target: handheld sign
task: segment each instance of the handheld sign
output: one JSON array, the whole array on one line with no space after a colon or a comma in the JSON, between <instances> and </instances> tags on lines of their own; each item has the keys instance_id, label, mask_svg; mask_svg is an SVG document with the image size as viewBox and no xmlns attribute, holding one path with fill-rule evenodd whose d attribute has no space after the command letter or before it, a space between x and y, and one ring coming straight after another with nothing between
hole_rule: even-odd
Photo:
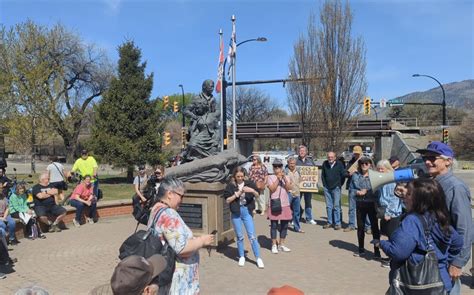
<instances>
[{"instance_id":1,"label":"handheld sign","mask_svg":"<svg viewBox=\"0 0 474 295\"><path fill-rule=\"evenodd\" d=\"M318 168L319 167L313 166L297 166L297 168L300 173L300 181L299 185L300 189L300 192L318 192L318 185L317 187L319 177Z\"/></svg>"}]
</instances>

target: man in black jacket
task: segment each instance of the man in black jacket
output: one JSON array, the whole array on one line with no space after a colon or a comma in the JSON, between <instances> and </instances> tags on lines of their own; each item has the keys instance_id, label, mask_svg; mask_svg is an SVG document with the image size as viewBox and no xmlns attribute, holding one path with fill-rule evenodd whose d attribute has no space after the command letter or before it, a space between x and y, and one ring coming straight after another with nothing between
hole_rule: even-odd
<instances>
[{"instance_id":1,"label":"man in black jacket","mask_svg":"<svg viewBox=\"0 0 474 295\"><path fill-rule=\"evenodd\" d=\"M327 160L323 162L322 168L322 172L321 176L324 189L324 193L326 201L327 217L328 223L322 227L326 229L333 226L335 230L341 230L341 209L340 205L341 195L341 188L344 182L345 178L345 169L341 162L336 160L336 154L331 151L327 153Z\"/></svg>"}]
</instances>

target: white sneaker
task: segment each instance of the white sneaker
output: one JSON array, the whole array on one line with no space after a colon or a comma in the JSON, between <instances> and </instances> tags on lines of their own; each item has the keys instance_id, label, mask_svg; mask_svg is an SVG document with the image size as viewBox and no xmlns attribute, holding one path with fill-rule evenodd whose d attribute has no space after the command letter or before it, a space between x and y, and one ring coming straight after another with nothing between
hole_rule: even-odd
<instances>
[{"instance_id":1,"label":"white sneaker","mask_svg":"<svg viewBox=\"0 0 474 295\"><path fill-rule=\"evenodd\" d=\"M245 265L245 257L240 257L239 260L238 264L241 268L242 267Z\"/></svg>"},{"instance_id":2,"label":"white sneaker","mask_svg":"<svg viewBox=\"0 0 474 295\"><path fill-rule=\"evenodd\" d=\"M283 245L281 245L280 247L279 245L279 250L285 252L292 252L290 251L292 250L287 247Z\"/></svg>"},{"instance_id":3,"label":"white sneaker","mask_svg":"<svg viewBox=\"0 0 474 295\"><path fill-rule=\"evenodd\" d=\"M257 258L257 264L258 268L262 269L264 268L264 264L261 258Z\"/></svg>"},{"instance_id":4,"label":"white sneaker","mask_svg":"<svg viewBox=\"0 0 474 295\"><path fill-rule=\"evenodd\" d=\"M274 254L278 254L278 249L277 245L272 245L271 253L272 252Z\"/></svg>"},{"instance_id":5,"label":"white sneaker","mask_svg":"<svg viewBox=\"0 0 474 295\"><path fill-rule=\"evenodd\" d=\"M80 222L78 222L74 217L73 222L74 226L76 227L80 227Z\"/></svg>"},{"instance_id":6,"label":"white sneaker","mask_svg":"<svg viewBox=\"0 0 474 295\"><path fill-rule=\"evenodd\" d=\"M90 224L94 224L94 220L91 218L87 218L87 222Z\"/></svg>"},{"instance_id":7,"label":"white sneaker","mask_svg":"<svg viewBox=\"0 0 474 295\"><path fill-rule=\"evenodd\" d=\"M314 225L318 224L313 220L310 220L309 223L313 225Z\"/></svg>"}]
</instances>

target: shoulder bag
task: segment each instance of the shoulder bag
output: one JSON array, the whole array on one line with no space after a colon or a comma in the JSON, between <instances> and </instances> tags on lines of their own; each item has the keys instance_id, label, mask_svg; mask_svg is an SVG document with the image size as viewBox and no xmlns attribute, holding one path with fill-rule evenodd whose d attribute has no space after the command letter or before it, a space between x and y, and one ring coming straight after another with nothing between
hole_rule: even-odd
<instances>
[{"instance_id":1,"label":"shoulder bag","mask_svg":"<svg viewBox=\"0 0 474 295\"><path fill-rule=\"evenodd\" d=\"M436 254L430 242L431 230L432 225L428 226L427 222L424 216L417 215L423 225L425 238L428 244L423 261L418 264L413 263L407 259L403 265L397 270L388 290L387 290L386 295L420 294L425 295L443 295L447 294L439 272L438 261Z\"/></svg>"},{"instance_id":2,"label":"shoulder bag","mask_svg":"<svg viewBox=\"0 0 474 295\"><path fill-rule=\"evenodd\" d=\"M281 199L281 194L282 188L279 183L280 189L280 190L278 198L272 199L271 197L270 202L270 208L272 215L278 215L282 212Z\"/></svg>"}]
</instances>

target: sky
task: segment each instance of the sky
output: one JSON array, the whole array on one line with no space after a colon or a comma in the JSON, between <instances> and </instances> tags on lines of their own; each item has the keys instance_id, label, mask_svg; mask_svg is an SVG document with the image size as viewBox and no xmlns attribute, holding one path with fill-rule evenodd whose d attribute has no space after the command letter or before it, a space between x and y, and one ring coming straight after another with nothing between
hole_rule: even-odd
<instances>
[{"instance_id":1,"label":"sky","mask_svg":"<svg viewBox=\"0 0 474 295\"><path fill-rule=\"evenodd\" d=\"M318 14L323 1L291 0L167 0L0 0L0 23L6 26L12 26L30 19L42 25L52 26L59 22L82 37L85 42L92 43L105 51L115 65L118 59L117 46L128 40L133 40L142 51L142 57L147 63L146 73L154 73L153 97L180 93L179 83L183 85L185 92L199 93L203 79L216 79L219 47L219 29L223 30L226 53L232 29L231 16L236 15L237 42L258 37L266 37L268 42L249 42L239 47L237 52L236 81L280 79L287 78L289 61L293 55L293 45L299 37L306 32L310 13ZM423 91L437 87L436 82L425 77L413 78L412 74L416 73L434 76L444 84L474 78L474 0L357 0L349 2L354 13L352 37L363 37L367 51L367 68L368 96L377 101L383 98L390 99L416 91ZM258 84L258 88L272 97L280 107L287 109L287 91L281 84Z\"/></svg>"}]
</instances>

